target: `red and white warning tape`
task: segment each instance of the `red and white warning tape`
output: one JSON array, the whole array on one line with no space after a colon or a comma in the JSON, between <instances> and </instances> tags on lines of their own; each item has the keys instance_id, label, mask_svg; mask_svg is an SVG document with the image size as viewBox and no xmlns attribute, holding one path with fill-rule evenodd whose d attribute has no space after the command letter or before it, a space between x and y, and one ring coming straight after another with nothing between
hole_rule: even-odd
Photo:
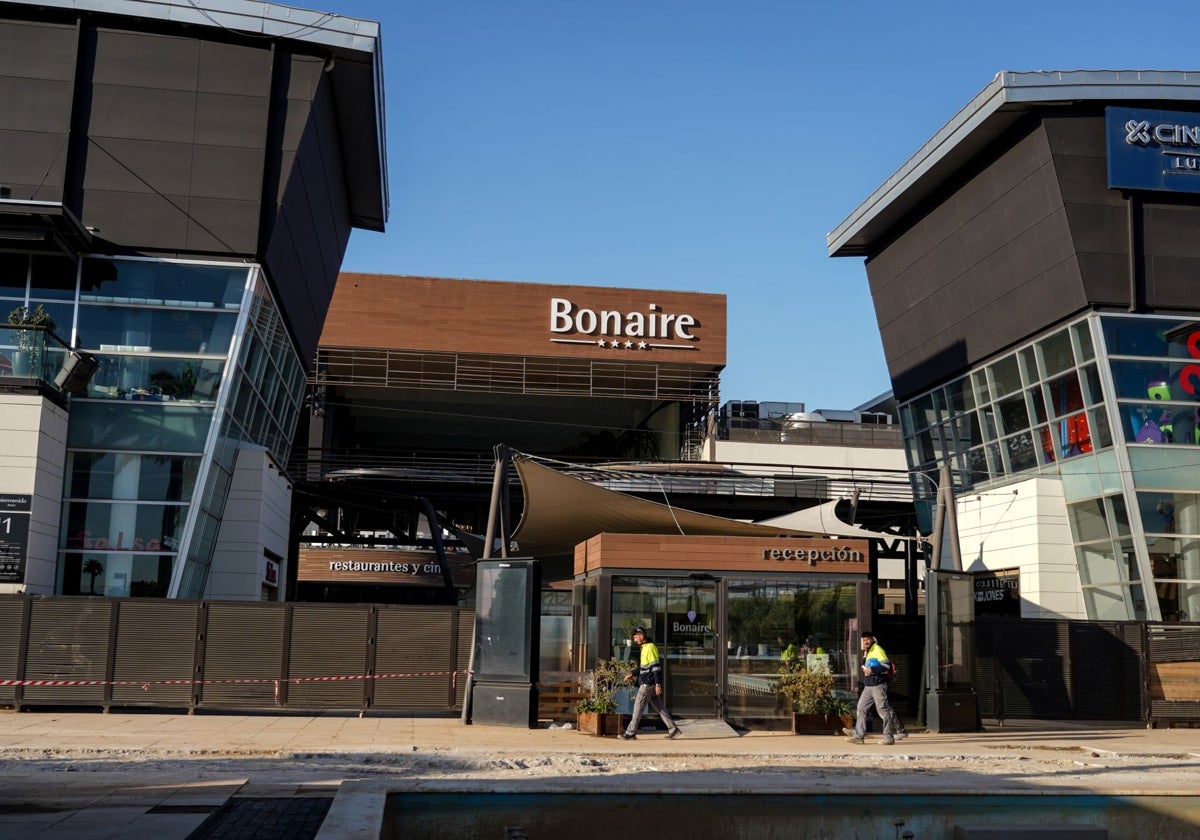
<instances>
[{"instance_id":1,"label":"red and white warning tape","mask_svg":"<svg viewBox=\"0 0 1200 840\"><path fill-rule=\"evenodd\" d=\"M119 686L139 686L148 691L151 686L174 685L249 684L274 684L277 694L280 683L294 683L407 678L439 676L450 676L452 686L456 686L458 671L344 675L305 677L273 678L191 679L151 680L144 681L116 680L42 679L0 679L0 687L71 687L104 685Z\"/></svg>"}]
</instances>

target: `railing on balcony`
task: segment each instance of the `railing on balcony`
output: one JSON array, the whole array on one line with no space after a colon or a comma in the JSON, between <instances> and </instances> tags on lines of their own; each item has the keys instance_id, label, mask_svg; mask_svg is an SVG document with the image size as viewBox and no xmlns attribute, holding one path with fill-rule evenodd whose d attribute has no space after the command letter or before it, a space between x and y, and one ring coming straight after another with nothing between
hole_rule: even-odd
<instances>
[{"instance_id":1,"label":"railing on balcony","mask_svg":"<svg viewBox=\"0 0 1200 840\"><path fill-rule=\"evenodd\" d=\"M767 421L740 421L742 425L728 423L719 427L719 439L737 442L768 444L798 444L843 447L899 449L903 447L903 437L899 425L884 425L831 422L802 424L794 423L787 427Z\"/></svg>"},{"instance_id":2,"label":"railing on balcony","mask_svg":"<svg viewBox=\"0 0 1200 840\"><path fill-rule=\"evenodd\" d=\"M69 347L53 332L42 326L0 324L0 378L35 380L53 384L70 352Z\"/></svg>"}]
</instances>

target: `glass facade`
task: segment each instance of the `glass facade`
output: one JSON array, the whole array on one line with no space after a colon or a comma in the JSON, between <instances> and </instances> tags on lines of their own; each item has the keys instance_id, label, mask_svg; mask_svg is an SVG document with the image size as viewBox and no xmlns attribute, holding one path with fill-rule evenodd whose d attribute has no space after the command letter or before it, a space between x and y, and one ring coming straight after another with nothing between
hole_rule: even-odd
<instances>
[{"instance_id":1,"label":"glass facade","mask_svg":"<svg viewBox=\"0 0 1200 840\"><path fill-rule=\"evenodd\" d=\"M1200 396L1200 321L1154 316L1093 314L1037 339L901 406L901 420L910 468L926 477L913 483L927 531L939 464L949 461L956 491L996 488L1037 474L1058 478L1062 484L1086 608L1091 619L1200 620Z\"/></svg>"},{"instance_id":2,"label":"glass facade","mask_svg":"<svg viewBox=\"0 0 1200 840\"><path fill-rule=\"evenodd\" d=\"M730 580L728 584L728 688L728 715L738 718L790 717L791 707L778 691L779 671L786 656L829 656L827 662L835 677L835 696L851 701L851 680L857 648L848 641L853 633L851 621L856 615L856 587L854 583L744 580Z\"/></svg>"},{"instance_id":3,"label":"glass facade","mask_svg":"<svg viewBox=\"0 0 1200 840\"><path fill-rule=\"evenodd\" d=\"M598 578L575 582L573 642L577 653L599 643L597 658L635 659L638 650L631 640L635 626L645 627L665 658L667 706L673 714L723 717L746 721L790 721L792 709L778 688L781 668L786 658L813 655L829 666L835 675L835 696L852 701L854 658L857 652L856 582L833 580L705 579L616 575L603 577L611 587L597 586ZM608 612L608 639L595 639L604 612ZM577 661L582 668L595 667L595 659L585 657Z\"/></svg>"},{"instance_id":4,"label":"glass facade","mask_svg":"<svg viewBox=\"0 0 1200 840\"><path fill-rule=\"evenodd\" d=\"M100 364L85 392L71 397L60 542L57 591L64 594L200 597L203 592L240 445L264 447L280 465L286 463L304 389L304 368L257 266L134 258L83 257L77 264L65 258L4 254L0 256L0 301L12 307L43 305L56 322L59 336L96 356Z\"/></svg>"}]
</instances>

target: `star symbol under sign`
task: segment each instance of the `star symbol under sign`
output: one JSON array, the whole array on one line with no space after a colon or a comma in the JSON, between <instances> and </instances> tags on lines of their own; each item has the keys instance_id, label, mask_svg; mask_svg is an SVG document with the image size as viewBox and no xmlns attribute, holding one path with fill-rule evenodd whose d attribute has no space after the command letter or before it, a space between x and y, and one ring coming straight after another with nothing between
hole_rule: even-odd
<instances>
[{"instance_id":1,"label":"star symbol under sign","mask_svg":"<svg viewBox=\"0 0 1200 840\"><path fill-rule=\"evenodd\" d=\"M638 345L639 349L645 350L649 349L648 347L648 343L644 341L640 341Z\"/></svg>"},{"instance_id":2,"label":"star symbol under sign","mask_svg":"<svg viewBox=\"0 0 1200 840\"><path fill-rule=\"evenodd\" d=\"M607 346L607 342L603 339L600 339L597 343L599 347L603 348Z\"/></svg>"},{"instance_id":3,"label":"star symbol under sign","mask_svg":"<svg viewBox=\"0 0 1200 840\"><path fill-rule=\"evenodd\" d=\"M624 343L625 349L633 349L635 344L631 341L626 340Z\"/></svg>"}]
</instances>

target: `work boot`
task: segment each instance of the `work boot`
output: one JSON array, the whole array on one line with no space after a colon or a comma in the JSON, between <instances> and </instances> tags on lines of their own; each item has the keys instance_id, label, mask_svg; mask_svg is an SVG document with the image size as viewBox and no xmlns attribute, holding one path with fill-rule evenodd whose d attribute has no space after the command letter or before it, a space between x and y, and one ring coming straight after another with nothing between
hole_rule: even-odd
<instances>
[{"instance_id":1,"label":"work boot","mask_svg":"<svg viewBox=\"0 0 1200 840\"><path fill-rule=\"evenodd\" d=\"M894 733L894 737L896 741L902 740L908 737L909 733L905 730L901 730Z\"/></svg>"},{"instance_id":2,"label":"work boot","mask_svg":"<svg viewBox=\"0 0 1200 840\"><path fill-rule=\"evenodd\" d=\"M866 739L852 735L848 739L850 742L859 745L865 744L865 740Z\"/></svg>"},{"instance_id":3,"label":"work boot","mask_svg":"<svg viewBox=\"0 0 1200 840\"><path fill-rule=\"evenodd\" d=\"M618 736L624 740L632 740L636 738L636 734L631 734L627 732L623 732Z\"/></svg>"},{"instance_id":4,"label":"work boot","mask_svg":"<svg viewBox=\"0 0 1200 840\"><path fill-rule=\"evenodd\" d=\"M681 730L678 726L670 730L667 736L669 739L673 739L681 734Z\"/></svg>"},{"instance_id":5,"label":"work boot","mask_svg":"<svg viewBox=\"0 0 1200 840\"><path fill-rule=\"evenodd\" d=\"M886 737L882 742L883 745L895 745L895 738L891 737Z\"/></svg>"}]
</instances>

